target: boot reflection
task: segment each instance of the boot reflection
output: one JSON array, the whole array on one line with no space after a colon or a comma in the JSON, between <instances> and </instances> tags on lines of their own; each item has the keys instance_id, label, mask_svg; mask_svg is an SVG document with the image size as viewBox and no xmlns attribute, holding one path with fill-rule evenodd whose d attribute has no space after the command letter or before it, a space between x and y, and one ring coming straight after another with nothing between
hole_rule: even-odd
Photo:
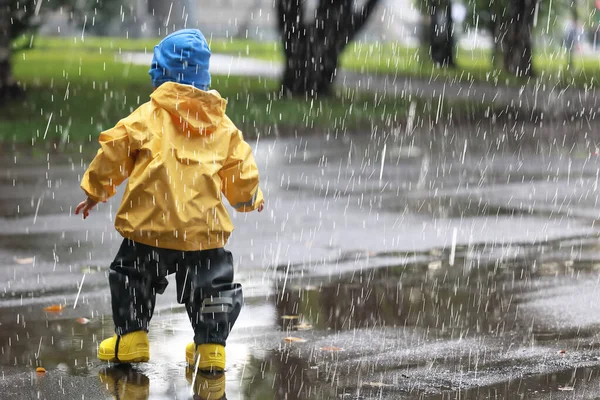
<instances>
[{"instance_id":1,"label":"boot reflection","mask_svg":"<svg viewBox=\"0 0 600 400\"><path fill-rule=\"evenodd\" d=\"M194 395L194 400L226 400L225 393L225 374L221 372L203 372L197 371L196 378L193 389ZM193 369L186 368L186 376L188 383L192 384L194 377Z\"/></svg>"},{"instance_id":2,"label":"boot reflection","mask_svg":"<svg viewBox=\"0 0 600 400\"><path fill-rule=\"evenodd\" d=\"M107 391L113 396L115 400L147 400L149 397L149 388L150 382L147 376L137 371L130 364L119 364L113 367L108 367L100 370L98 374L101 381Z\"/></svg>"}]
</instances>

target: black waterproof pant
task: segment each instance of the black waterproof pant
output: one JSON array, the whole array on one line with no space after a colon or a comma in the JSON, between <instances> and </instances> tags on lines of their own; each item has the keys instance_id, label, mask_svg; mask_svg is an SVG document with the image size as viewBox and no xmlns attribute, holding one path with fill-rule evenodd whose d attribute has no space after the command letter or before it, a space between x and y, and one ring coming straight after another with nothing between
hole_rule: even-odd
<instances>
[{"instance_id":1,"label":"black waterproof pant","mask_svg":"<svg viewBox=\"0 0 600 400\"><path fill-rule=\"evenodd\" d=\"M167 275L175 273L177 288L177 301L185 306L194 331L194 342L198 344L211 343L224 345L242 307L243 299L241 284L233 283L233 258L231 253L222 248L199 251L182 251L158 248L125 239L122 244L115 259L110 267L109 278L115 332L120 335L139 330L147 330L154 311L156 294L162 294L168 284Z\"/></svg>"}]
</instances>

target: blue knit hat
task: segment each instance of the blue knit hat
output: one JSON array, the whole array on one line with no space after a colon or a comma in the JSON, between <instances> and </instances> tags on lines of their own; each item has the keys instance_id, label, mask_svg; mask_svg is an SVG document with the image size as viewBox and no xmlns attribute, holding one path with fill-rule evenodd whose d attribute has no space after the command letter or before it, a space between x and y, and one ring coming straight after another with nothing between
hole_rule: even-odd
<instances>
[{"instance_id":1,"label":"blue knit hat","mask_svg":"<svg viewBox=\"0 0 600 400\"><path fill-rule=\"evenodd\" d=\"M163 83L170 81L190 85L202 90L208 90L210 83L209 62L211 54L207 41L199 29L184 29L172 33L164 38L154 49L154 55L149 73L154 87L158 87Z\"/></svg>"}]
</instances>

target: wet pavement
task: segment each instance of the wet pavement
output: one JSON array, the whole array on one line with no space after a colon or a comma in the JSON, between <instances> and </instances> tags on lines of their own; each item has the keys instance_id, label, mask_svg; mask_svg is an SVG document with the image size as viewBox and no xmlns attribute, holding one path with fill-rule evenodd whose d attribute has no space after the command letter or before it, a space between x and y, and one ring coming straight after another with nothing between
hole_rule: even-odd
<instances>
[{"instance_id":1,"label":"wet pavement","mask_svg":"<svg viewBox=\"0 0 600 400\"><path fill-rule=\"evenodd\" d=\"M578 121L534 126L486 121L476 125L405 129L354 136L340 133L296 138L261 139L253 142L268 204L264 213L233 214L236 231L228 247L235 256L237 280L244 285L246 304L227 344L227 370L224 376L195 376L195 398L219 398L224 389L228 399L478 399L489 398L590 399L600 397L600 267L598 218L599 124ZM112 334L107 272L121 239L111 225L120 196L100 206L86 222L70 214L82 197L77 183L91 155L74 152L33 156L22 149L0 157L0 387L1 399L191 399L193 377L185 372L184 348L193 337L184 308L176 303L174 283L158 300L150 331L151 361L137 366L110 366L95 359L98 342ZM43 311L51 305L64 305L60 312Z\"/></svg>"}]
</instances>

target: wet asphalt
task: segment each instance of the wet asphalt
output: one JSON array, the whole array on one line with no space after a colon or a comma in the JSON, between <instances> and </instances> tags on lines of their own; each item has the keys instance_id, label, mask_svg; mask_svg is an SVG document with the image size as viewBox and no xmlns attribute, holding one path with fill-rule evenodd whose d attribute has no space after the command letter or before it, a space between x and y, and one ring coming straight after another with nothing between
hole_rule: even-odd
<instances>
[{"instance_id":1,"label":"wet asphalt","mask_svg":"<svg viewBox=\"0 0 600 400\"><path fill-rule=\"evenodd\" d=\"M467 126L431 126L416 119L413 130L402 127L359 135L331 132L310 136L251 140L261 172L268 209L260 214L232 214L237 229L227 248L234 253L237 280L245 287L245 306L227 344L227 370L224 376L191 376L185 369L184 348L193 335L184 308L176 302L174 283L159 298L150 331L151 361L133 366L106 365L95 358L98 342L112 335L107 269L122 239L111 226L120 196L99 207L85 222L71 213L83 196L77 184L94 150L79 153L75 147L62 154L22 148L3 152L0 158L0 399L217 399L225 391L227 399L591 399L600 397L600 279L598 183L600 165L598 124L584 121L524 125L510 120L486 121ZM52 304L65 306L60 312L43 311Z\"/></svg>"}]
</instances>

